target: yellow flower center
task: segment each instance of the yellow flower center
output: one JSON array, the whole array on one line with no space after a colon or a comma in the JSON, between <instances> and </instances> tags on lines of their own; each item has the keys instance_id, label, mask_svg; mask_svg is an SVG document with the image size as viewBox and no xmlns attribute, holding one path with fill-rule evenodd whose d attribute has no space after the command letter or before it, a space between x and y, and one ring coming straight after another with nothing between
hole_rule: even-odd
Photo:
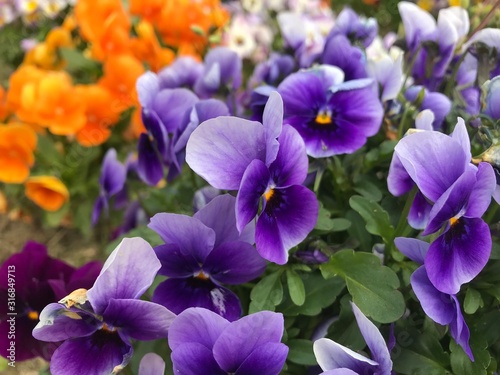
<instances>
[{"instance_id":1,"label":"yellow flower center","mask_svg":"<svg viewBox=\"0 0 500 375\"><path fill-rule=\"evenodd\" d=\"M318 114L315 119L315 122L320 125L329 125L332 123L331 112L332 111L326 110L321 110Z\"/></svg>"},{"instance_id":2,"label":"yellow flower center","mask_svg":"<svg viewBox=\"0 0 500 375\"><path fill-rule=\"evenodd\" d=\"M195 278L203 280L208 280L209 278L209 276L202 271L200 271L198 275L195 276Z\"/></svg>"},{"instance_id":3,"label":"yellow flower center","mask_svg":"<svg viewBox=\"0 0 500 375\"><path fill-rule=\"evenodd\" d=\"M454 217L449 220L450 224L450 226L452 226L456 224L459 220L459 219Z\"/></svg>"},{"instance_id":4,"label":"yellow flower center","mask_svg":"<svg viewBox=\"0 0 500 375\"><path fill-rule=\"evenodd\" d=\"M101 329L106 332L113 332L117 330L113 328L111 328L105 323L103 323L103 325Z\"/></svg>"},{"instance_id":5,"label":"yellow flower center","mask_svg":"<svg viewBox=\"0 0 500 375\"><path fill-rule=\"evenodd\" d=\"M270 188L272 189L268 189L263 195L266 201L268 201L273 197L274 193L274 189Z\"/></svg>"},{"instance_id":6,"label":"yellow flower center","mask_svg":"<svg viewBox=\"0 0 500 375\"><path fill-rule=\"evenodd\" d=\"M27 316L31 320L37 320L39 319L39 315L37 311L30 311Z\"/></svg>"}]
</instances>

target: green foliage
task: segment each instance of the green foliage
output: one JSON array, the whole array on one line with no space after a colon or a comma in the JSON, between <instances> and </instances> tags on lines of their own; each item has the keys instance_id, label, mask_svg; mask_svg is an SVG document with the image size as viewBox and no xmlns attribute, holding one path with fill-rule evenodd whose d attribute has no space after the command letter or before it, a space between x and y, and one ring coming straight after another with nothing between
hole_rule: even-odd
<instances>
[{"instance_id":1,"label":"green foliage","mask_svg":"<svg viewBox=\"0 0 500 375\"><path fill-rule=\"evenodd\" d=\"M369 233L380 236L386 244L391 244L394 238L394 229L390 222L388 213L378 204L374 201L362 196L354 196L350 198L349 203L352 208L362 216L366 223L366 229Z\"/></svg>"},{"instance_id":2,"label":"green foliage","mask_svg":"<svg viewBox=\"0 0 500 375\"><path fill-rule=\"evenodd\" d=\"M281 303L283 296L283 286L281 281L281 277L283 270L279 270L264 277L255 285L250 294L251 301L249 309L249 314L264 310L275 311L275 306Z\"/></svg>"}]
</instances>

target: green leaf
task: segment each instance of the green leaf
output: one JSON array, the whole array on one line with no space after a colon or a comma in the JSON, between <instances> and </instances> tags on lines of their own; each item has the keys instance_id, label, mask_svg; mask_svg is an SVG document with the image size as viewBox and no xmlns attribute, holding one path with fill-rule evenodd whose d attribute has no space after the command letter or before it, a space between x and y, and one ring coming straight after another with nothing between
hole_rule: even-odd
<instances>
[{"instance_id":1,"label":"green leaf","mask_svg":"<svg viewBox=\"0 0 500 375\"><path fill-rule=\"evenodd\" d=\"M313 345L312 341L303 339L293 339L286 342L286 344L289 348L288 360L294 363L308 366L312 366L317 364L315 356L313 352Z\"/></svg>"},{"instance_id":2,"label":"green leaf","mask_svg":"<svg viewBox=\"0 0 500 375\"><path fill-rule=\"evenodd\" d=\"M480 307L483 305L483 301L480 292L474 289L470 288L468 288L466 292L464 303L464 309L465 313L470 314L474 314L478 309Z\"/></svg>"},{"instance_id":3,"label":"green leaf","mask_svg":"<svg viewBox=\"0 0 500 375\"><path fill-rule=\"evenodd\" d=\"M361 196L352 196L349 201L350 206L363 217L366 223L366 229L370 234L381 236L386 244L392 244L394 237L394 227L390 224L389 215L378 203Z\"/></svg>"},{"instance_id":4,"label":"green leaf","mask_svg":"<svg viewBox=\"0 0 500 375\"><path fill-rule=\"evenodd\" d=\"M251 302L249 308L249 314L265 310L274 311L276 306L283 300L283 287L281 281L282 269L263 278L255 285L250 294Z\"/></svg>"},{"instance_id":5,"label":"green leaf","mask_svg":"<svg viewBox=\"0 0 500 375\"><path fill-rule=\"evenodd\" d=\"M288 288L291 299L296 305L301 306L305 303L305 288L302 280L296 272L292 270L287 270L286 272Z\"/></svg>"},{"instance_id":6,"label":"green leaf","mask_svg":"<svg viewBox=\"0 0 500 375\"><path fill-rule=\"evenodd\" d=\"M161 239L158 234L146 226L141 226L136 228L135 228L124 234L119 237L106 246L105 253L109 254L119 245L123 238L140 237L147 241L152 247L157 246L163 243Z\"/></svg>"},{"instance_id":7,"label":"green leaf","mask_svg":"<svg viewBox=\"0 0 500 375\"><path fill-rule=\"evenodd\" d=\"M338 232L348 230L352 223L348 220L343 218L331 218L331 214L326 208L325 209L321 203L320 206L317 223L314 229L318 231L327 232Z\"/></svg>"},{"instance_id":8,"label":"green leaf","mask_svg":"<svg viewBox=\"0 0 500 375\"><path fill-rule=\"evenodd\" d=\"M361 195L368 199L373 201L378 202L382 199L382 193L378 187L376 185L365 179L364 179L358 183L354 186L354 190Z\"/></svg>"},{"instance_id":9,"label":"green leaf","mask_svg":"<svg viewBox=\"0 0 500 375\"><path fill-rule=\"evenodd\" d=\"M337 296L341 293L345 286L345 282L340 277L333 277L327 280L325 280L319 273L303 274L302 279L305 289L305 304L298 306L288 299L284 301L282 305L279 306L279 310L286 316L294 316L299 315L314 316L319 314L322 310L324 308L333 304ZM324 292L328 290L328 294Z\"/></svg>"},{"instance_id":10,"label":"green leaf","mask_svg":"<svg viewBox=\"0 0 500 375\"><path fill-rule=\"evenodd\" d=\"M404 314L405 306L403 295L397 289L399 286L399 280L396 274L389 268L381 265L380 259L373 254L361 252L355 252L352 250L343 250L334 254L331 258L329 262L319 266L324 277L340 276L345 280L350 294L352 295L354 303L362 310L364 314L370 316L375 320L381 323L387 323L394 322Z\"/></svg>"},{"instance_id":11,"label":"green leaf","mask_svg":"<svg viewBox=\"0 0 500 375\"><path fill-rule=\"evenodd\" d=\"M450 344L451 355L450 356L451 367L453 371L454 375L485 375L487 374L486 370L491 362L491 357L487 349L487 344L486 340L482 339L475 340L475 338L471 338L469 342L471 348L474 355L474 362L472 362L462 348L452 340Z\"/></svg>"},{"instance_id":12,"label":"green leaf","mask_svg":"<svg viewBox=\"0 0 500 375\"><path fill-rule=\"evenodd\" d=\"M59 51L63 59L67 62L65 69L70 72L73 73L84 70L91 70L96 69L101 65L97 61L86 58L83 53L75 49L67 48L60 48Z\"/></svg>"},{"instance_id":13,"label":"green leaf","mask_svg":"<svg viewBox=\"0 0 500 375\"><path fill-rule=\"evenodd\" d=\"M394 361L394 369L397 374L406 375L415 375L419 374L426 375L442 375L449 374L445 367L448 367L449 361L448 354L444 352L437 338L429 334L411 330L403 330L396 333L397 342L395 347L392 352Z\"/></svg>"},{"instance_id":14,"label":"green leaf","mask_svg":"<svg viewBox=\"0 0 500 375\"><path fill-rule=\"evenodd\" d=\"M350 302L352 296L344 295L341 299L340 304L341 308L338 320L335 320L329 328L327 336L335 341L356 351L361 350L366 346L366 343L360 332L357 322L354 316Z\"/></svg>"}]
</instances>

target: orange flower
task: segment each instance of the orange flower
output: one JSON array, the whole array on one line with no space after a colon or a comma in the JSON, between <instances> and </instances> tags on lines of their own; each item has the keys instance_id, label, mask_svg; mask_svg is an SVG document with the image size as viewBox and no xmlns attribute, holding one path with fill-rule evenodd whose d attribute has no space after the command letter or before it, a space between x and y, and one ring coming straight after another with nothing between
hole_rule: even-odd
<instances>
[{"instance_id":1,"label":"orange flower","mask_svg":"<svg viewBox=\"0 0 500 375\"><path fill-rule=\"evenodd\" d=\"M25 184L25 193L27 197L40 207L48 211L56 211L60 209L69 198L69 193L66 187L58 178L51 176L36 176L28 179Z\"/></svg>"},{"instance_id":2,"label":"orange flower","mask_svg":"<svg viewBox=\"0 0 500 375\"><path fill-rule=\"evenodd\" d=\"M7 96L7 104L10 110L16 114L22 120L28 122L35 122L32 108L27 108L25 111L22 105L22 95L26 85L30 84L35 85L44 77L45 73L44 71L34 66L28 65L22 65L10 76L9 83L9 88Z\"/></svg>"},{"instance_id":3,"label":"orange flower","mask_svg":"<svg viewBox=\"0 0 500 375\"><path fill-rule=\"evenodd\" d=\"M6 93L3 87L1 85L0 87L0 121L5 120L9 114L9 109L7 105L6 97Z\"/></svg>"},{"instance_id":4,"label":"orange flower","mask_svg":"<svg viewBox=\"0 0 500 375\"><path fill-rule=\"evenodd\" d=\"M61 71L59 72L49 72L35 85L27 84L22 93L22 105L26 110L30 109L35 111L37 122L46 127L54 134L61 135L72 135L84 127L86 122L85 107L82 103L81 99L77 96L74 86L72 85L71 78L66 72Z\"/></svg>"},{"instance_id":5,"label":"orange flower","mask_svg":"<svg viewBox=\"0 0 500 375\"><path fill-rule=\"evenodd\" d=\"M163 7L165 3L165 0L130 0L130 13L139 16L143 19L151 22L156 20L161 12Z\"/></svg>"},{"instance_id":6,"label":"orange flower","mask_svg":"<svg viewBox=\"0 0 500 375\"><path fill-rule=\"evenodd\" d=\"M30 169L34 162L34 152L37 142L37 138L36 133L28 126L23 124L13 123L5 126L0 126L0 181L6 183L21 183L27 179L29 175Z\"/></svg>"},{"instance_id":7,"label":"orange flower","mask_svg":"<svg viewBox=\"0 0 500 375\"><path fill-rule=\"evenodd\" d=\"M87 121L84 127L76 134L76 138L79 143L86 147L90 147L99 145L105 142L109 137L111 133L110 128L117 123L120 117L120 112L111 108L110 104L113 98L110 92L104 87L97 85L91 85L85 86L81 85L76 87L76 94L85 104Z\"/></svg>"},{"instance_id":8,"label":"orange flower","mask_svg":"<svg viewBox=\"0 0 500 375\"><path fill-rule=\"evenodd\" d=\"M113 101L110 105L111 109L120 112L138 104L138 100L135 85L138 77L144 73L144 68L141 63L134 57L130 55L120 55L116 56L111 56L104 62L104 74L98 83L109 90L113 97Z\"/></svg>"},{"instance_id":9,"label":"orange flower","mask_svg":"<svg viewBox=\"0 0 500 375\"><path fill-rule=\"evenodd\" d=\"M163 67L170 64L174 60L175 56L174 52L171 50L166 48L162 48L157 38L152 24L146 21L140 21L135 27L137 33L139 37L131 39L131 49L135 57L148 64L151 70L157 72Z\"/></svg>"}]
</instances>

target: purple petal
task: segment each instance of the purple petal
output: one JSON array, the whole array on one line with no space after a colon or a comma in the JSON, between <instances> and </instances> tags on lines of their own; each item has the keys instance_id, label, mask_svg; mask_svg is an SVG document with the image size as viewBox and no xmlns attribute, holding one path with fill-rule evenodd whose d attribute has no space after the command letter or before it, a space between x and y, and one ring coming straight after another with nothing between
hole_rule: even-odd
<instances>
[{"instance_id":1,"label":"purple petal","mask_svg":"<svg viewBox=\"0 0 500 375\"><path fill-rule=\"evenodd\" d=\"M346 36L340 34L328 39L324 48L322 59L323 64L327 64L336 66L340 68L344 71L346 81L363 78L367 77L366 65L365 58L361 49L351 45Z\"/></svg>"},{"instance_id":2,"label":"purple petal","mask_svg":"<svg viewBox=\"0 0 500 375\"><path fill-rule=\"evenodd\" d=\"M124 165L117 160L117 154L115 149L109 149L106 154L103 162L101 175L99 181L101 186L108 196L113 196L122 189L125 183L126 175L126 170Z\"/></svg>"},{"instance_id":3,"label":"purple petal","mask_svg":"<svg viewBox=\"0 0 500 375\"><path fill-rule=\"evenodd\" d=\"M208 227L214 230L216 237L214 247L215 248L226 242L238 240L252 244L255 242L255 223L250 223L245 227L240 235L236 226L236 216L235 212L236 198L228 194L224 194L216 197L196 213L193 217L199 220Z\"/></svg>"},{"instance_id":4,"label":"purple petal","mask_svg":"<svg viewBox=\"0 0 500 375\"><path fill-rule=\"evenodd\" d=\"M316 197L314 193L305 187L300 185L293 185L283 189L275 189L272 197L268 201L264 210L258 218L256 230L256 244L257 250L263 258L278 264L285 264L288 258L288 250L302 242L314 227L316 223L318 212L318 205Z\"/></svg>"},{"instance_id":5,"label":"purple petal","mask_svg":"<svg viewBox=\"0 0 500 375\"><path fill-rule=\"evenodd\" d=\"M478 166L478 170L476 176L476 181L472 189L468 202L465 214L468 217L481 217L487 210L490 204L492 196L496 188L496 178L495 173L490 163L481 162Z\"/></svg>"},{"instance_id":6,"label":"purple petal","mask_svg":"<svg viewBox=\"0 0 500 375\"><path fill-rule=\"evenodd\" d=\"M170 277L187 277L192 276L201 269L200 265L191 253L181 250L177 244L163 244L154 248L156 254L162 265L162 266L158 272L158 274Z\"/></svg>"},{"instance_id":7,"label":"purple petal","mask_svg":"<svg viewBox=\"0 0 500 375\"><path fill-rule=\"evenodd\" d=\"M160 88L176 88L184 86L192 87L203 72L203 64L195 60L191 57L179 57L169 66L163 69L157 74L160 81Z\"/></svg>"},{"instance_id":8,"label":"purple petal","mask_svg":"<svg viewBox=\"0 0 500 375\"><path fill-rule=\"evenodd\" d=\"M153 340L167 337L168 330L175 317L173 313L162 306L152 302L134 299L111 299L103 315L105 323L112 327L119 329L122 334L137 340Z\"/></svg>"},{"instance_id":9,"label":"purple petal","mask_svg":"<svg viewBox=\"0 0 500 375\"><path fill-rule=\"evenodd\" d=\"M417 191L409 211L408 218L408 222L413 228L418 229L424 229L429 221L429 216L432 208L432 204L428 202L423 194L419 191Z\"/></svg>"},{"instance_id":10,"label":"purple petal","mask_svg":"<svg viewBox=\"0 0 500 375\"><path fill-rule=\"evenodd\" d=\"M260 160L256 159L249 164L243 175L236 201L236 219L238 231L241 231L250 221L254 219L257 214L259 208L259 204L263 195L267 190L270 182L270 174L268 169L264 163Z\"/></svg>"},{"instance_id":11,"label":"purple petal","mask_svg":"<svg viewBox=\"0 0 500 375\"><path fill-rule=\"evenodd\" d=\"M317 361L320 367L325 371L345 368L352 370L357 374L374 373L377 371L378 363L367 358L327 338L322 338L314 342L313 349Z\"/></svg>"},{"instance_id":12,"label":"purple petal","mask_svg":"<svg viewBox=\"0 0 500 375\"><path fill-rule=\"evenodd\" d=\"M456 126L450 136L460 144L467 155L467 157L470 161L472 159L470 139L468 134L464 120L462 118L458 117Z\"/></svg>"},{"instance_id":13,"label":"purple petal","mask_svg":"<svg viewBox=\"0 0 500 375\"><path fill-rule=\"evenodd\" d=\"M159 91L159 81L158 76L154 73L148 71L139 77L136 82L136 85L139 101L142 107L147 109L151 109L153 104L153 100Z\"/></svg>"},{"instance_id":14,"label":"purple petal","mask_svg":"<svg viewBox=\"0 0 500 375\"><path fill-rule=\"evenodd\" d=\"M266 146L266 155L265 164L268 165L274 161L278 152L280 145L277 140L276 140L281 133L283 120L283 102L281 96L276 91L272 91L265 106L263 116L263 125L265 130Z\"/></svg>"},{"instance_id":15,"label":"purple petal","mask_svg":"<svg viewBox=\"0 0 500 375\"><path fill-rule=\"evenodd\" d=\"M57 300L61 299L73 291L80 288L89 289L93 286L94 283L102 269L103 265L100 261L93 261L86 264L75 271L71 276L69 281L66 286L66 293L60 297L56 295Z\"/></svg>"},{"instance_id":16,"label":"purple petal","mask_svg":"<svg viewBox=\"0 0 500 375\"><path fill-rule=\"evenodd\" d=\"M425 40L436 30L436 22L433 16L416 5L409 2L401 2L397 5L404 25L406 41L410 49L415 49L421 41Z\"/></svg>"},{"instance_id":17,"label":"purple petal","mask_svg":"<svg viewBox=\"0 0 500 375\"><path fill-rule=\"evenodd\" d=\"M442 325L448 325L455 317L455 305L454 301L450 295L443 293L436 289L429 279L425 267L421 266L411 275L411 284L414 292L420 302L425 313L434 321Z\"/></svg>"},{"instance_id":18,"label":"purple petal","mask_svg":"<svg viewBox=\"0 0 500 375\"><path fill-rule=\"evenodd\" d=\"M429 248L430 244L426 242L417 239L411 238L397 237L394 241L398 249L406 256L413 261L421 265L424 264L424 260Z\"/></svg>"},{"instance_id":19,"label":"purple petal","mask_svg":"<svg viewBox=\"0 0 500 375\"><path fill-rule=\"evenodd\" d=\"M421 130L430 131L434 130L432 125L435 120L435 117L433 112L429 109L425 109L417 114L417 116L415 120L415 128ZM470 144L469 147L470 149Z\"/></svg>"},{"instance_id":20,"label":"purple petal","mask_svg":"<svg viewBox=\"0 0 500 375\"><path fill-rule=\"evenodd\" d=\"M83 313L77 313L66 309L63 305L56 303L51 303L42 310L39 318L40 320L33 330L33 337L38 340L52 342L59 342L71 338L88 336L96 331L100 326L100 322L89 314Z\"/></svg>"},{"instance_id":21,"label":"purple petal","mask_svg":"<svg viewBox=\"0 0 500 375\"><path fill-rule=\"evenodd\" d=\"M164 213L160 213L153 216L150 221L148 227L158 233L162 239L167 244L173 244L178 245L180 251L184 254L191 254L198 262L203 263L206 257L213 248L215 241L215 232L210 228L205 225L198 219L184 215Z\"/></svg>"},{"instance_id":22,"label":"purple petal","mask_svg":"<svg viewBox=\"0 0 500 375\"><path fill-rule=\"evenodd\" d=\"M227 373L221 370L215 360L211 351L199 343L194 342L185 344L178 347L172 352L171 356L173 364L173 370L175 374L190 375L200 375L204 374L217 375L226 375Z\"/></svg>"},{"instance_id":23,"label":"purple petal","mask_svg":"<svg viewBox=\"0 0 500 375\"><path fill-rule=\"evenodd\" d=\"M460 345L471 361L474 361L474 356L470 347L469 342L470 336L470 332L468 327L464 319L460 306L459 302L456 296L452 296L456 308L456 312L455 319L451 321L450 326L450 335L454 338L458 345Z\"/></svg>"},{"instance_id":24,"label":"purple petal","mask_svg":"<svg viewBox=\"0 0 500 375\"><path fill-rule=\"evenodd\" d=\"M153 294L153 302L163 305L176 314L180 314L183 311L191 307L202 307L215 312L230 321L236 320L240 317L242 312L240 302L237 296L229 290L216 284L210 280L197 278L193 278L176 279L172 278L165 281L158 285Z\"/></svg>"},{"instance_id":25,"label":"purple petal","mask_svg":"<svg viewBox=\"0 0 500 375\"><path fill-rule=\"evenodd\" d=\"M234 190L238 189L245 170L254 159L265 160L265 128L259 123L233 117L222 117L211 119L201 124L192 134L187 144L186 151L186 161L191 168L214 187L221 189Z\"/></svg>"},{"instance_id":26,"label":"purple petal","mask_svg":"<svg viewBox=\"0 0 500 375\"><path fill-rule=\"evenodd\" d=\"M138 162L137 171L141 179L148 184L152 186L156 185L163 177L163 166L154 147L147 134L143 133L139 136L138 147Z\"/></svg>"},{"instance_id":27,"label":"purple petal","mask_svg":"<svg viewBox=\"0 0 500 375\"><path fill-rule=\"evenodd\" d=\"M262 375L278 375L282 369L288 353L288 347L281 343L266 343L255 349L242 363L235 373L235 375L253 375L257 374Z\"/></svg>"},{"instance_id":28,"label":"purple petal","mask_svg":"<svg viewBox=\"0 0 500 375\"><path fill-rule=\"evenodd\" d=\"M388 175L387 179L388 189L391 194L395 196L400 196L410 191L414 185L413 181L399 158L398 154L394 152L389 169Z\"/></svg>"},{"instance_id":29,"label":"purple petal","mask_svg":"<svg viewBox=\"0 0 500 375\"><path fill-rule=\"evenodd\" d=\"M280 187L284 187L297 184L302 184L307 176L308 168L308 159L304 142L297 131L289 125L285 125L281 134L278 139L279 145L279 150L276 158L269 168L273 182Z\"/></svg>"},{"instance_id":30,"label":"purple petal","mask_svg":"<svg viewBox=\"0 0 500 375\"><path fill-rule=\"evenodd\" d=\"M425 264L429 278L435 287L444 293L451 294L456 294L460 289L461 285L470 281L479 274L488 261L491 250L492 243L491 236L488 225L481 219L477 218L468 218L462 217L442 234L431 244L425 259Z\"/></svg>"},{"instance_id":31,"label":"purple petal","mask_svg":"<svg viewBox=\"0 0 500 375\"><path fill-rule=\"evenodd\" d=\"M170 133L176 130L180 125L185 113L199 100L197 96L187 89L179 88L177 89L165 89L160 91L156 96L153 103L153 110L158 116L166 130Z\"/></svg>"},{"instance_id":32,"label":"purple petal","mask_svg":"<svg viewBox=\"0 0 500 375\"><path fill-rule=\"evenodd\" d=\"M217 282L228 284L241 284L249 281L261 275L264 271L266 267L266 262L258 253L253 246L245 242L237 241L226 242L215 248L208 256L202 268Z\"/></svg>"},{"instance_id":33,"label":"purple petal","mask_svg":"<svg viewBox=\"0 0 500 375\"><path fill-rule=\"evenodd\" d=\"M104 209L106 213L106 217L109 213L108 202L107 197L100 195L99 196L95 202L93 207L92 216L91 221L92 219L92 225L94 226L98 223L101 213Z\"/></svg>"},{"instance_id":34,"label":"purple petal","mask_svg":"<svg viewBox=\"0 0 500 375\"><path fill-rule=\"evenodd\" d=\"M159 355L155 353L146 353L141 360L139 366L138 375L163 375L165 371L165 363L163 359Z\"/></svg>"},{"instance_id":35,"label":"purple petal","mask_svg":"<svg viewBox=\"0 0 500 375\"><path fill-rule=\"evenodd\" d=\"M389 351L385 340L378 329L359 309L354 303L351 303L352 309L356 319L357 323L362 335L366 342L370 350L372 358L379 364L377 371L377 373L384 374L390 374L392 367L392 363Z\"/></svg>"},{"instance_id":36,"label":"purple petal","mask_svg":"<svg viewBox=\"0 0 500 375\"><path fill-rule=\"evenodd\" d=\"M359 374L349 369L345 368L340 368L336 369L323 372L319 375L359 375Z\"/></svg>"},{"instance_id":37,"label":"purple petal","mask_svg":"<svg viewBox=\"0 0 500 375\"><path fill-rule=\"evenodd\" d=\"M262 311L244 317L226 327L217 340L213 348L213 355L220 367L226 371L234 373L252 352L263 345L270 343L280 343L284 327L283 314L266 311Z\"/></svg>"},{"instance_id":38,"label":"purple petal","mask_svg":"<svg viewBox=\"0 0 500 375\"><path fill-rule=\"evenodd\" d=\"M111 254L106 261L101 272L92 288L87 291L87 296L94 310L98 314L102 314L107 307L110 299L135 299L140 297L151 285L161 265L153 250L149 244L141 238L125 238Z\"/></svg>"},{"instance_id":39,"label":"purple petal","mask_svg":"<svg viewBox=\"0 0 500 375\"><path fill-rule=\"evenodd\" d=\"M212 200L216 197L221 194L221 191L210 186L205 186L195 192L193 199L193 210L195 213L200 210ZM210 226L205 223L205 225ZM200 219L202 222L204 221Z\"/></svg>"},{"instance_id":40,"label":"purple petal","mask_svg":"<svg viewBox=\"0 0 500 375\"><path fill-rule=\"evenodd\" d=\"M460 144L447 135L434 131L432 132L425 132L415 133L403 138L395 147L395 151L405 169L424 195L429 199L434 202L460 177L468 166L470 161Z\"/></svg>"},{"instance_id":41,"label":"purple petal","mask_svg":"<svg viewBox=\"0 0 500 375\"><path fill-rule=\"evenodd\" d=\"M117 366L124 367L129 361L132 355L133 351L132 347L128 344L123 342L117 333L110 334L101 330L90 336L66 341L57 349L52 357L50 365L51 374L58 375L91 374L95 375L100 374L111 374Z\"/></svg>"},{"instance_id":42,"label":"purple petal","mask_svg":"<svg viewBox=\"0 0 500 375\"><path fill-rule=\"evenodd\" d=\"M168 343L171 349L175 351L182 345L192 343L199 343L211 351L216 341L223 331L230 323L225 319L219 315L209 310L201 308L189 308L178 315L170 327L168 338Z\"/></svg>"}]
</instances>

